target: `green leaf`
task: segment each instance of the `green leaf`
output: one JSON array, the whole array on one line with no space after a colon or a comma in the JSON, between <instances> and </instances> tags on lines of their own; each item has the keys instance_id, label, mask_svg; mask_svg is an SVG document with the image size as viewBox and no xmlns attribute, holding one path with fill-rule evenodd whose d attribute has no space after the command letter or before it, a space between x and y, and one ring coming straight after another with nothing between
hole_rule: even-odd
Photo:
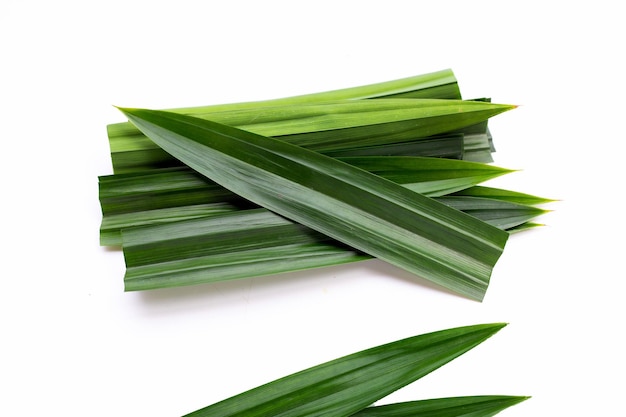
<instances>
[{"instance_id":1,"label":"green leaf","mask_svg":"<svg viewBox=\"0 0 626 417\"><path fill-rule=\"evenodd\" d=\"M408 142L441 134L455 132L482 122L495 115L514 107L474 101L431 99L378 99L358 101L352 100L314 104L263 107L195 115L219 123L240 128L257 134L274 137L293 144L324 153L342 151ZM113 166L116 173L136 171L152 167L162 167L174 164L171 157L143 135L130 135L120 132L110 125L108 131Z\"/></svg>"},{"instance_id":2,"label":"green leaf","mask_svg":"<svg viewBox=\"0 0 626 417\"><path fill-rule=\"evenodd\" d=\"M121 109L134 124L161 147L185 164L244 198L377 258L384 260L467 297L478 300L484 297L492 270L504 248L508 233L387 180L337 160L281 141L210 121L168 112L137 109ZM502 112L511 106L501 106Z\"/></svg>"},{"instance_id":3,"label":"green leaf","mask_svg":"<svg viewBox=\"0 0 626 417\"><path fill-rule=\"evenodd\" d=\"M261 276L355 262L371 258L310 229L289 221L266 210L259 209L242 211L180 222L147 227L134 227L122 231L124 257L127 266L124 281L126 291L146 290Z\"/></svg>"},{"instance_id":4,"label":"green leaf","mask_svg":"<svg viewBox=\"0 0 626 417\"><path fill-rule=\"evenodd\" d=\"M451 207L464 212L491 224L499 228L507 230L522 225L530 220L547 212L548 211L532 206L493 198L466 196L459 195L457 196L444 196L437 199L437 200Z\"/></svg>"},{"instance_id":5,"label":"green leaf","mask_svg":"<svg viewBox=\"0 0 626 417\"><path fill-rule=\"evenodd\" d=\"M146 290L254 277L355 262L372 258L367 255L262 208L236 211L233 207L233 212L202 217L186 221L142 227L133 227L122 230L121 237L126 266L124 281L126 291ZM454 204L461 206L470 213L484 217L486 221L499 226L515 225L515 231L521 230L519 209L516 204L495 200L493 209L475 197L454 197ZM498 214L489 216L489 210L494 210ZM530 214L538 209L529 206ZM461 199L469 199L468 203L463 204ZM507 213L512 219L506 219Z\"/></svg>"},{"instance_id":6,"label":"green leaf","mask_svg":"<svg viewBox=\"0 0 626 417\"><path fill-rule=\"evenodd\" d=\"M417 98L440 99L462 99L455 76L450 69L384 82L361 86L284 98L262 101L222 104L206 106L172 109L168 111L197 116L205 116L212 113L244 110L263 107L321 103L330 101L376 99L381 98ZM128 122L109 124L108 129L111 138L128 138L135 136L134 141L141 141L142 134L135 126ZM115 139L112 140L112 151L116 148ZM149 142L144 142L150 146Z\"/></svg>"},{"instance_id":7,"label":"green leaf","mask_svg":"<svg viewBox=\"0 0 626 417\"><path fill-rule=\"evenodd\" d=\"M412 337L365 350L313 367L277 380L191 413L186 417L311 417L315 416L334 417L345 417L350 416L400 388L417 380L480 344L506 325L498 323L455 328Z\"/></svg>"},{"instance_id":8,"label":"green leaf","mask_svg":"<svg viewBox=\"0 0 626 417\"><path fill-rule=\"evenodd\" d=\"M453 159L463 159L464 151L464 133L454 132L422 138L418 138L411 140L404 140L399 142L368 145L365 146L361 145L355 148L350 148L320 152L326 155L334 157L365 156L412 156L433 157Z\"/></svg>"},{"instance_id":9,"label":"green leaf","mask_svg":"<svg viewBox=\"0 0 626 417\"><path fill-rule=\"evenodd\" d=\"M352 417L490 417L495 415L507 408L520 403L528 399L530 397L518 396L471 396L469 397L456 397L424 400L392 404L374 407L369 407L354 414Z\"/></svg>"},{"instance_id":10,"label":"green leaf","mask_svg":"<svg viewBox=\"0 0 626 417\"><path fill-rule=\"evenodd\" d=\"M127 228L141 226L155 225L193 219L202 218L208 216L240 210L243 207L226 202L219 202L217 203L187 205L179 207L171 207L132 212L128 212L113 214L108 214L103 217L100 229L100 242L102 246L120 246L122 243L121 234L121 230Z\"/></svg>"},{"instance_id":11,"label":"green leaf","mask_svg":"<svg viewBox=\"0 0 626 417\"><path fill-rule=\"evenodd\" d=\"M181 167L130 174L118 174L99 177L99 194L103 217L101 228L101 245L120 245L119 229L154 223L162 223L164 218L196 218L200 212L209 210L205 213L229 211L239 208L250 208L250 203L190 169ZM422 194L432 196L442 195L466 188L512 171L490 165L438 158L412 157L345 157L338 159L391 180ZM196 206L182 210L178 215L174 207Z\"/></svg>"},{"instance_id":12,"label":"green leaf","mask_svg":"<svg viewBox=\"0 0 626 417\"><path fill-rule=\"evenodd\" d=\"M497 199L514 203L529 205L535 205L548 203L556 201L551 199L541 197L515 191L483 186L473 186L454 193L452 195L475 197L482 197L492 199Z\"/></svg>"}]
</instances>

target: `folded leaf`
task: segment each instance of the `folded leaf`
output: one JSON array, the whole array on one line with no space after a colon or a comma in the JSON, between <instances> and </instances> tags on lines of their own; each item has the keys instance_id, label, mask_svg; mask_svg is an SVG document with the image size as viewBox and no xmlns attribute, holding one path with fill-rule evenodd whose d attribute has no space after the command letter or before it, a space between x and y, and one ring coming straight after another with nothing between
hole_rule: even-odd
<instances>
[{"instance_id":1,"label":"folded leaf","mask_svg":"<svg viewBox=\"0 0 626 417\"><path fill-rule=\"evenodd\" d=\"M121 239L126 266L124 281L126 291L147 290L261 276L361 261L372 257L333 240L328 237L262 208L241 210L234 207L231 213L216 214L173 223L156 224L151 226L129 228L122 230ZM455 204L497 226L512 225L518 230L523 219L532 216L538 208L527 207L527 216L516 204L495 200L492 209L483 200L472 197L455 197L451 205ZM469 203L463 204L462 199L469 199ZM490 215L490 210L497 214Z\"/></svg>"},{"instance_id":2,"label":"folded leaf","mask_svg":"<svg viewBox=\"0 0 626 417\"><path fill-rule=\"evenodd\" d=\"M400 403L374 407L369 407L354 414L352 417L492 417L505 409L524 401L530 397L518 396L472 396L470 397L458 397L434 399Z\"/></svg>"},{"instance_id":3,"label":"folded leaf","mask_svg":"<svg viewBox=\"0 0 626 417\"><path fill-rule=\"evenodd\" d=\"M308 369L277 380L191 413L186 417L310 417L314 416L335 417L348 417L404 386L424 376L478 345L506 325L497 323L463 327L436 332L405 339L358 352Z\"/></svg>"},{"instance_id":4,"label":"folded leaf","mask_svg":"<svg viewBox=\"0 0 626 417\"><path fill-rule=\"evenodd\" d=\"M121 109L134 124L163 149L193 169L244 198L361 251L412 272L460 294L476 300L483 299L493 267L503 251L508 236L506 232L389 181L340 161L288 143L210 121L168 112L137 109ZM500 112L513 107L501 105Z\"/></svg>"}]
</instances>

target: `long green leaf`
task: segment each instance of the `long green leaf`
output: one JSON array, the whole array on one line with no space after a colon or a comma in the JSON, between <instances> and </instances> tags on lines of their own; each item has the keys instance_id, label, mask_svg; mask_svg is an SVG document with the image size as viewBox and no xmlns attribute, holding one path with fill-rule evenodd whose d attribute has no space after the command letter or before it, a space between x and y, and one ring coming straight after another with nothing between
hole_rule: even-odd
<instances>
[{"instance_id":1,"label":"long green leaf","mask_svg":"<svg viewBox=\"0 0 626 417\"><path fill-rule=\"evenodd\" d=\"M376 144L336 150L323 151L322 153L329 156L336 157L367 156L412 156L433 157L464 160L465 148L464 150L465 143L464 139L465 135L461 132L453 132L424 138L420 137L413 140L403 140L393 143L388 143Z\"/></svg>"},{"instance_id":2,"label":"long green leaf","mask_svg":"<svg viewBox=\"0 0 626 417\"><path fill-rule=\"evenodd\" d=\"M358 352L302 371L277 380L191 413L186 417L348 417L404 386L424 376L478 345L503 328L506 324L496 323L455 328L412 337Z\"/></svg>"},{"instance_id":3,"label":"long green leaf","mask_svg":"<svg viewBox=\"0 0 626 417\"><path fill-rule=\"evenodd\" d=\"M447 196L439 197L437 200L451 207L469 214L497 227L505 230L517 227L547 212L546 210L532 206L493 198L466 196L457 195L459 196Z\"/></svg>"},{"instance_id":4,"label":"long green leaf","mask_svg":"<svg viewBox=\"0 0 626 417\"><path fill-rule=\"evenodd\" d=\"M474 126L503 111L503 106L477 101L430 99L378 99L357 101L352 100L311 104L265 107L207 114L201 116L216 122L240 128L262 135L275 137L290 143L324 153L358 149L414 141L419 138L428 138L434 135L459 131ZM169 166L174 164L171 157L143 135L127 135L109 124L108 131L112 162L116 173L135 171L157 166Z\"/></svg>"},{"instance_id":5,"label":"long green leaf","mask_svg":"<svg viewBox=\"0 0 626 417\"><path fill-rule=\"evenodd\" d=\"M180 207L172 207L114 214L109 214L103 217L100 229L100 242L102 246L122 246L121 230L141 226L148 226L181 221L201 218L218 214L241 210L243 207L227 202L187 205Z\"/></svg>"},{"instance_id":6,"label":"long green leaf","mask_svg":"<svg viewBox=\"0 0 626 417\"><path fill-rule=\"evenodd\" d=\"M526 222L524 223L514 227L507 230L510 234L513 234L528 230L545 226L545 224L532 222Z\"/></svg>"},{"instance_id":7,"label":"long green leaf","mask_svg":"<svg viewBox=\"0 0 626 417\"><path fill-rule=\"evenodd\" d=\"M355 262L372 258L367 255L330 239L326 236L264 209L238 210L233 207L233 212L201 217L185 221L141 227L131 227L122 231L123 251L126 264L125 287L127 291L145 290L254 277ZM456 205L498 227L511 226L517 231L524 219L534 217L538 209L528 206L526 212L517 204L495 200L493 207L474 197L455 197L451 205ZM463 199L469 200L465 205Z\"/></svg>"},{"instance_id":8,"label":"long green leaf","mask_svg":"<svg viewBox=\"0 0 626 417\"><path fill-rule=\"evenodd\" d=\"M352 417L491 417L512 406L520 403L530 398L523 396L471 396L469 397L459 397L432 399L392 404L381 406L366 408L354 414Z\"/></svg>"},{"instance_id":9,"label":"long green leaf","mask_svg":"<svg viewBox=\"0 0 626 417\"><path fill-rule=\"evenodd\" d=\"M198 173L186 167L144 171L140 173L107 175L99 177L99 197L103 214L130 212L169 207L176 207L204 203L239 201L241 198ZM415 191L428 196L440 196L462 190L513 171L508 169L486 164L440 158L420 157L380 157L364 156L362 157L338 157L337 159L395 182L406 186Z\"/></svg>"},{"instance_id":10,"label":"long green leaf","mask_svg":"<svg viewBox=\"0 0 626 417\"><path fill-rule=\"evenodd\" d=\"M168 112L137 109L121 109L134 124L161 147L185 164L242 197L357 249L414 273L467 297L478 300L484 297L492 270L503 250L509 234L483 222L389 181L340 161L287 143L214 122ZM501 105L500 112L512 107Z\"/></svg>"},{"instance_id":11,"label":"long green leaf","mask_svg":"<svg viewBox=\"0 0 626 417\"><path fill-rule=\"evenodd\" d=\"M556 200L554 200L525 193L514 191L491 187L481 186L473 186L453 193L452 195L474 197L482 197L492 199L497 199L514 203L529 205L535 205L553 202Z\"/></svg>"},{"instance_id":12,"label":"long green leaf","mask_svg":"<svg viewBox=\"0 0 626 417\"><path fill-rule=\"evenodd\" d=\"M170 111L191 115L201 116L217 112L234 111L254 108L285 105L309 104L343 100L358 100L384 98L418 98L441 99L461 99L461 95L456 78L450 69L374 84L291 97L262 101L223 104L175 109L170 109ZM144 136L135 126L128 122L109 124L107 128L110 137L113 162L114 167L118 173L141 169L135 164L143 164L145 168L151 164L164 166L169 160L159 149L151 148L151 143L144 140ZM119 141L125 141L147 145L148 149L138 152L130 152L120 153L117 149Z\"/></svg>"},{"instance_id":13,"label":"long green leaf","mask_svg":"<svg viewBox=\"0 0 626 417\"><path fill-rule=\"evenodd\" d=\"M250 208L250 203L190 169L182 168L154 170L131 174L118 174L99 177L99 194L103 217L101 228L101 245L117 245L121 243L119 236L119 229L140 225L163 222L162 219L191 218L199 217L199 211L223 212L238 208ZM438 158L412 157L345 157L338 159L403 185L408 188L428 196L438 196L460 190L507 173L512 171L490 165ZM177 213L174 207L188 207Z\"/></svg>"}]
</instances>

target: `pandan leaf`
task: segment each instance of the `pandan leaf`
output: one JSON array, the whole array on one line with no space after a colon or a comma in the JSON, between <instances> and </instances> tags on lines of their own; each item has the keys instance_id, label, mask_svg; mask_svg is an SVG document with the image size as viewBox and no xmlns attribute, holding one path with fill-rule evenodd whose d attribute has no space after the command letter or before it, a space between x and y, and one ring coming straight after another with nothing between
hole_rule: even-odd
<instances>
[{"instance_id":1,"label":"pandan leaf","mask_svg":"<svg viewBox=\"0 0 626 417\"><path fill-rule=\"evenodd\" d=\"M180 167L167 169L145 171L141 173L112 175L99 177L99 194L103 217L101 228L101 245L120 245L119 229L154 223L162 223L165 218L176 219L199 217L199 213L230 211L237 208L250 208L250 203L189 168ZM346 157L338 159L391 180L422 194L432 196L442 195L463 189L512 171L490 165L438 158L410 157ZM178 213L172 208L191 206Z\"/></svg>"},{"instance_id":2,"label":"pandan leaf","mask_svg":"<svg viewBox=\"0 0 626 417\"><path fill-rule=\"evenodd\" d=\"M511 107L475 101L432 99L378 99L374 100L351 100L310 104L263 107L212 113L200 116L212 121L236 127L262 135L275 137L287 142L323 153L353 151L362 148L370 149L377 146L403 143L446 133L464 133L463 129L472 127ZM121 132L115 125L108 125L108 132L113 166L116 173L137 171L149 168L170 166L175 164L171 157L143 135L127 135L124 128Z\"/></svg>"},{"instance_id":3,"label":"pandan leaf","mask_svg":"<svg viewBox=\"0 0 626 417\"><path fill-rule=\"evenodd\" d=\"M457 195L459 196L442 196L436 200L439 201L451 207L464 212L482 220L499 228L507 230L518 226L526 222L547 212L547 210L541 209L536 207L493 198L466 196Z\"/></svg>"},{"instance_id":4,"label":"pandan leaf","mask_svg":"<svg viewBox=\"0 0 626 417\"><path fill-rule=\"evenodd\" d=\"M340 161L288 143L229 126L193 117L168 112L139 109L119 109L145 134L166 151L191 168L246 199L352 247L404 269L469 298L480 300L484 297L493 267L503 251L508 233L394 183ZM510 110L513 106L499 105L499 112Z\"/></svg>"},{"instance_id":5,"label":"pandan leaf","mask_svg":"<svg viewBox=\"0 0 626 417\"><path fill-rule=\"evenodd\" d=\"M124 281L126 291L147 290L261 276L342 264L364 260L372 258L296 223L287 221L280 223L281 218L264 209L258 226L250 223L242 225L237 221L253 219L256 210L234 212L231 219L228 214L185 221L183 225L174 223L152 226L147 230L141 227L122 230L124 257L127 266ZM163 234L169 232L178 234L165 238ZM156 232L153 239L149 232ZM271 225L272 216L277 217ZM213 237L220 241L208 240ZM200 228L193 231L192 227ZM219 222L226 223L214 225Z\"/></svg>"},{"instance_id":6,"label":"pandan leaf","mask_svg":"<svg viewBox=\"0 0 626 417\"><path fill-rule=\"evenodd\" d=\"M401 340L365 350L324 363L277 380L188 414L187 417L310 417L314 416L335 417L348 417L369 406L376 401L428 374L478 345L503 328L505 324L498 323L462 327L430 333Z\"/></svg>"},{"instance_id":7,"label":"pandan leaf","mask_svg":"<svg viewBox=\"0 0 626 417\"><path fill-rule=\"evenodd\" d=\"M121 234L121 230L132 227L154 225L169 223L193 219L202 218L208 216L241 210L243 207L227 202L214 203L189 205L179 207L172 207L114 214L109 214L103 217L100 229L100 242L102 246L121 246L122 242Z\"/></svg>"},{"instance_id":8,"label":"pandan leaf","mask_svg":"<svg viewBox=\"0 0 626 417\"><path fill-rule=\"evenodd\" d=\"M530 398L523 396L470 396L466 397L459 397L432 399L392 404L366 408L352 415L352 417L491 417L512 406L520 403Z\"/></svg>"},{"instance_id":9,"label":"pandan leaf","mask_svg":"<svg viewBox=\"0 0 626 417\"><path fill-rule=\"evenodd\" d=\"M467 188L454 193L452 195L476 197L483 197L491 199L497 199L514 203L529 205L535 205L553 202L556 200L550 199L515 191L477 185L477 186Z\"/></svg>"},{"instance_id":10,"label":"pandan leaf","mask_svg":"<svg viewBox=\"0 0 626 417\"><path fill-rule=\"evenodd\" d=\"M284 105L308 104L344 100L360 100L382 98L418 98L441 99L461 99L461 95L456 78L450 69L374 84L285 98L262 101L223 104L175 109L170 109L170 111L191 115L201 116L217 112L232 111L254 108ZM144 140L144 136L135 126L128 122L110 124L107 128L110 139L113 163L116 173L135 171L151 166L167 166L172 160L158 148L154 148L151 143ZM117 149L120 142L140 143L148 148L142 150L138 147L135 152L121 152Z\"/></svg>"},{"instance_id":11,"label":"pandan leaf","mask_svg":"<svg viewBox=\"0 0 626 417\"><path fill-rule=\"evenodd\" d=\"M326 236L264 209L238 210L234 207L232 212L201 217L185 221L141 227L133 227L122 230L120 239L126 263L125 286L126 291L146 290L254 277L355 262L372 258L365 254L331 239ZM532 217L538 209L529 206L526 213L517 204L494 200L494 208L474 197L455 197L453 203L490 223L502 228L507 225L514 225L514 231L521 231L520 218ZM490 209L497 214L489 215ZM469 199L464 205L462 199ZM436 197L443 200L447 197Z\"/></svg>"},{"instance_id":12,"label":"pandan leaf","mask_svg":"<svg viewBox=\"0 0 626 417\"><path fill-rule=\"evenodd\" d=\"M507 230L510 234L513 234L532 229L545 226L545 224L543 224L532 222L526 222L524 223L514 227Z\"/></svg>"}]
</instances>

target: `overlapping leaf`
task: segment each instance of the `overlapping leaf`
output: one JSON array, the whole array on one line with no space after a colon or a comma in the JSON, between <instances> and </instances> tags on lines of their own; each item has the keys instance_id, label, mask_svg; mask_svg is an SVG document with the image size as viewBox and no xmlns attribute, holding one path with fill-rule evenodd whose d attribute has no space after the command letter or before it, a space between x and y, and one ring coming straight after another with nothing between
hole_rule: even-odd
<instances>
[{"instance_id":1,"label":"overlapping leaf","mask_svg":"<svg viewBox=\"0 0 626 417\"><path fill-rule=\"evenodd\" d=\"M450 69L395 80L361 86L291 97L261 101L223 104L175 109L169 110L199 117L208 117L213 113L230 112L263 107L290 106L321 103L344 100L364 100L384 98L417 98L440 99L462 99L456 78ZM140 171L147 168L169 166L176 163L172 158L145 138L143 134L129 122L111 124L107 127L111 149L111 154L113 166L116 173ZM456 142L452 151L447 144L444 154L438 156L448 156L453 155L460 157L458 152L463 150L462 137L460 142ZM279 132L280 135L287 135L286 131Z\"/></svg>"},{"instance_id":2,"label":"overlapping leaf","mask_svg":"<svg viewBox=\"0 0 626 417\"><path fill-rule=\"evenodd\" d=\"M375 407L369 407L353 415L352 417L491 417L512 406L520 403L528 399L528 397L518 396L472 396L467 397L441 398L392 404Z\"/></svg>"},{"instance_id":3,"label":"overlapping leaf","mask_svg":"<svg viewBox=\"0 0 626 417\"><path fill-rule=\"evenodd\" d=\"M101 228L101 245L120 245L119 230L130 227L199 217L208 214L234 210L240 208L250 208L250 203L192 170L183 168L152 170L141 173L101 176L99 182L99 192L103 218ZM339 157L340 160L393 181L417 192L430 196L439 196L458 191L510 172L509 170L490 165L438 158L412 157L371 157Z\"/></svg>"},{"instance_id":4,"label":"overlapping leaf","mask_svg":"<svg viewBox=\"0 0 626 417\"><path fill-rule=\"evenodd\" d=\"M351 153L359 149L371 149L393 145L438 140L448 144L450 136L435 137L440 134L463 133L465 128L474 133L477 125L483 130L487 127L482 122L511 107L476 101L432 99L405 99L350 100L309 104L271 106L211 113L201 116L215 122L233 126L266 136L275 137L287 142L323 153ZM112 163L116 173L141 171L150 168L176 165L175 160L144 135L126 133L127 129L119 129L109 124L108 129ZM461 148L457 150L463 152L464 143L460 142Z\"/></svg>"}]
</instances>

